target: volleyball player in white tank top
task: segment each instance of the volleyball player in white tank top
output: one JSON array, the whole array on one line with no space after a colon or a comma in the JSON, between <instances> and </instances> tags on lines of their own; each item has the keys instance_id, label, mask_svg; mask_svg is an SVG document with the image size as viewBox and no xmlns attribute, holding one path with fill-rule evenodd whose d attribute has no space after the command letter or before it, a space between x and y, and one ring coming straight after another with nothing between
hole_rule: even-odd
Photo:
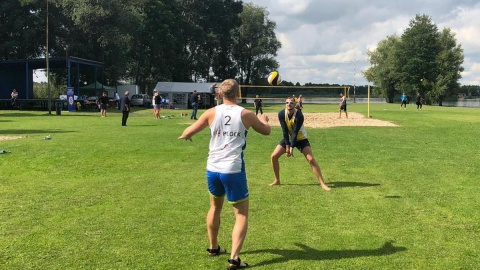
<instances>
[{"instance_id":1,"label":"volleyball player in white tank top","mask_svg":"<svg viewBox=\"0 0 480 270\"><path fill-rule=\"evenodd\" d=\"M210 257L226 253L226 249L220 247L218 240L221 213L225 196L234 209L235 223L232 233L232 248L230 256L228 269L244 268L249 265L240 260L239 254L243 244L248 229L249 196L243 154L246 144L247 130L251 127L260 134L269 135L271 131L266 115L257 116L252 112L237 105L239 87L237 82L232 79L227 79L220 85L219 97L223 99L225 105L219 105L204 112L197 121L183 131L179 139L191 140L192 136L209 126L211 131L209 156L207 162L207 182L210 195L210 208L207 215L207 227L210 246L207 250Z\"/></svg>"},{"instance_id":2,"label":"volleyball player in white tank top","mask_svg":"<svg viewBox=\"0 0 480 270\"><path fill-rule=\"evenodd\" d=\"M236 105L227 105L223 104L216 107L215 117L213 122L210 127L211 133L211 138L209 148L210 149L207 164L207 170L209 171L223 173L237 173L245 171L243 152L246 146L246 137L248 132L243 123L241 117L244 108Z\"/></svg>"}]
</instances>

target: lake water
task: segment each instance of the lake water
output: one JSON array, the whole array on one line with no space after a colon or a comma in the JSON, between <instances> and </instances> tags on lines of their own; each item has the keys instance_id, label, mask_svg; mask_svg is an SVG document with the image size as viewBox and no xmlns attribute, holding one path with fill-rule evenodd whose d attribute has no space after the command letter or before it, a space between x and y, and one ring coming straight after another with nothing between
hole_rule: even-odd
<instances>
[{"instance_id":1,"label":"lake water","mask_svg":"<svg viewBox=\"0 0 480 270\"><path fill-rule=\"evenodd\" d=\"M444 101L442 106L451 107L465 107L480 108L480 99L461 99L454 101ZM340 99L336 98L312 99L305 98L304 104L312 103L319 104L339 104ZM283 103L286 99L263 99L263 102L267 104L278 104ZM369 103L386 103L385 98L371 98ZM366 98L356 98L354 103L359 103L366 104L369 100ZM350 98L347 102L347 104L353 104L353 98ZM246 103L253 103L253 99L248 99ZM409 106L410 105L415 106L415 102L410 102ZM438 102L437 104L433 104L434 106L438 106Z\"/></svg>"},{"instance_id":2,"label":"lake water","mask_svg":"<svg viewBox=\"0 0 480 270\"><path fill-rule=\"evenodd\" d=\"M465 107L480 108L480 99L460 99L456 101L445 101L443 102L443 106L452 107ZM434 104L437 105L439 104Z\"/></svg>"}]
</instances>

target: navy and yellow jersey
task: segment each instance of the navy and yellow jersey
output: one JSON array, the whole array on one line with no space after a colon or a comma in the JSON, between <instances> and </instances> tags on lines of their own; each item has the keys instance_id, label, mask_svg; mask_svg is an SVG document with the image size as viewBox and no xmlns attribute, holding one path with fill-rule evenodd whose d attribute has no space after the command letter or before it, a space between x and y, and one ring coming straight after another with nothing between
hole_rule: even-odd
<instances>
[{"instance_id":1,"label":"navy and yellow jersey","mask_svg":"<svg viewBox=\"0 0 480 270\"><path fill-rule=\"evenodd\" d=\"M294 147L296 142L307 139L307 134L303 126L304 120L303 113L299 110L294 109L293 114L289 115L287 109L278 112L278 117L281 127L282 127L283 137L286 142L290 142L290 147Z\"/></svg>"}]
</instances>

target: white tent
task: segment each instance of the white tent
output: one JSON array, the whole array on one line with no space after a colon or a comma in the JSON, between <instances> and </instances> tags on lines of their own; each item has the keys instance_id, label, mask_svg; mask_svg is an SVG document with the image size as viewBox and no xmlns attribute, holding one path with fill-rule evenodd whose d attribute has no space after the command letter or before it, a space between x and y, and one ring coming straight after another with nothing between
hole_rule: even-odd
<instances>
[{"instance_id":1,"label":"white tent","mask_svg":"<svg viewBox=\"0 0 480 270\"><path fill-rule=\"evenodd\" d=\"M156 85L155 90L159 91L162 96L166 94L174 107L183 108L187 108L189 105L189 98L191 93L195 90L201 94L203 103L202 104L202 108L206 108L212 106L214 103L213 96L210 89L213 83L205 83L171 82L158 82Z\"/></svg>"},{"instance_id":2,"label":"white tent","mask_svg":"<svg viewBox=\"0 0 480 270\"><path fill-rule=\"evenodd\" d=\"M108 92L108 96L111 97L114 95L115 89L114 87L106 86L102 84L97 81L94 82L94 83L81 87L80 88L80 92L81 90L82 94L85 92L93 93L97 94L104 91Z\"/></svg>"}]
</instances>

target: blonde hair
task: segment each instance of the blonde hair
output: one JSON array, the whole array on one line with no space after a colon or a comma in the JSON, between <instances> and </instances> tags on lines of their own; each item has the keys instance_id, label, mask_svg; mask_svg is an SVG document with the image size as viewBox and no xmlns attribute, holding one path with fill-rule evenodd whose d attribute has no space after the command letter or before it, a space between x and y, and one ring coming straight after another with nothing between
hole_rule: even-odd
<instances>
[{"instance_id":1,"label":"blonde hair","mask_svg":"<svg viewBox=\"0 0 480 270\"><path fill-rule=\"evenodd\" d=\"M287 96L286 100L290 99L294 101L295 101L295 95L292 96L288 97Z\"/></svg>"},{"instance_id":2,"label":"blonde hair","mask_svg":"<svg viewBox=\"0 0 480 270\"><path fill-rule=\"evenodd\" d=\"M230 100L234 100L237 98L239 89L239 86L236 80L232 79L225 79L220 86L220 91L226 99Z\"/></svg>"}]
</instances>

